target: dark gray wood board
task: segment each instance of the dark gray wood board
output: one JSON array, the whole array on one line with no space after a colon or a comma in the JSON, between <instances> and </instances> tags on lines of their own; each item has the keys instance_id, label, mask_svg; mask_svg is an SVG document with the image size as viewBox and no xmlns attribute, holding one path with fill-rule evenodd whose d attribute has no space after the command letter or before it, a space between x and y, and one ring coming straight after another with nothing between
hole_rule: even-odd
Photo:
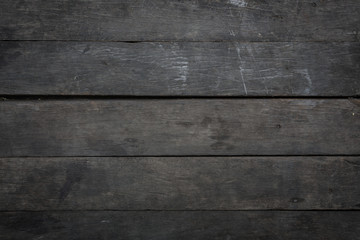
<instances>
[{"instance_id":1,"label":"dark gray wood board","mask_svg":"<svg viewBox=\"0 0 360 240\"><path fill-rule=\"evenodd\" d=\"M360 240L360 211L354 211L269 211L265 212L259 211L226 211L184 212L180 211L176 212L123 212L118 212L0 212L0 238L4 240L41 239L53 240L58 239L78 240L119 239L170 240L174 239L219 240L232 240L236 239L253 240L283 240L287 239L298 240L308 239L315 240Z\"/></svg>"},{"instance_id":2,"label":"dark gray wood board","mask_svg":"<svg viewBox=\"0 0 360 240\"><path fill-rule=\"evenodd\" d=\"M0 68L0 94L35 95L104 95L149 96L355 96L360 95L360 43L247 43L231 42L193 43L120 43L86 42L0 42L1 63Z\"/></svg>"},{"instance_id":3,"label":"dark gray wood board","mask_svg":"<svg viewBox=\"0 0 360 240\"><path fill-rule=\"evenodd\" d=\"M143 41L166 40L205 41L228 40L255 41L359 41L360 11L360 4L358 0L327 1L321 0L276 0L222 0L218 1L204 0L179 1L175 0L120 0L54 1L32 0L3 0L0 2L1 16L0 25L1 39L6 40L94 40L117 41Z\"/></svg>"},{"instance_id":4,"label":"dark gray wood board","mask_svg":"<svg viewBox=\"0 0 360 240\"><path fill-rule=\"evenodd\" d=\"M355 155L360 153L360 108L359 99L167 99L109 100L70 100L30 101L16 100L0 102L0 153L1 157L22 156L130 156L239 155Z\"/></svg>"},{"instance_id":5,"label":"dark gray wood board","mask_svg":"<svg viewBox=\"0 0 360 240\"><path fill-rule=\"evenodd\" d=\"M82 210L231 210L308 209L360 209L360 157L169 157L146 157L140 158L127 157L123 158L0 158L0 211Z\"/></svg>"}]
</instances>

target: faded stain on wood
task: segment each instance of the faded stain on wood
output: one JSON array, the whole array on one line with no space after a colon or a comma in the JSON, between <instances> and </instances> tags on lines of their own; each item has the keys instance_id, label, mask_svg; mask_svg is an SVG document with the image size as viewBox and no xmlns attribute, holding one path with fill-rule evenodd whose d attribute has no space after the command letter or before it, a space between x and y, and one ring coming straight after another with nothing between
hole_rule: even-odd
<instances>
[{"instance_id":1,"label":"faded stain on wood","mask_svg":"<svg viewBox=\"0 0 360 240\"><path fill-rule=\"evenodd\" d=\"M282 209L308 210L339 209L343 210L360 209L359 189L354 188L360 180L360 157L134 157L108 158L100 157L80 158L0 158L0 177L3 181L0 185L0 210L14 211L19 210L38 211L50 209L55 210L198 210L259 210Z\"/></svg>"},{"instance_id":2,"label":"faded stain on wood","mask_svg":"<svg viewBox=\"0 0 360 240\"><path fill-rule=\"evenodd\" d=\"M0 131L2 135L0 142L0 153L2 157L19 156L100 156L195 155L315 155L335 154L340 155L359 154L359 135L360 123L358 119L360 112L359 106L345 99L218 99L188 99L182 100L172 99L148 100L109 100L27 101L5 101L0 104Z\"/></svg>"}]
</instances>

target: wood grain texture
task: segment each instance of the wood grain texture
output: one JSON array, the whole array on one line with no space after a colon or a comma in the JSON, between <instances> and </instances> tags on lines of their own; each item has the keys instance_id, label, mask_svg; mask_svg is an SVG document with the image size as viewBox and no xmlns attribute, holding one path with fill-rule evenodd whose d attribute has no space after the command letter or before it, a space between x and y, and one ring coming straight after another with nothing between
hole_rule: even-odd
<instances>
[{"instance_id":1,"label":"wood grain texture","mask_svg":"<svg viewBox=\"0 0 360 240\"><path fill-rule=\"evenodd\" d=\"M222 40L263 41L359 41L360 11L360 2L356 0L330 1L318 0L280 0L276 1L268 0L259 1L253 0L222 0L218 1L200 0L183 1L167 0L155 0L151 1L137 0L121 0L53 1L31 0L2 0L0 4L1 18L0 25L1 39L6 40L82 40L129 41L180 40L201 41Z\"/></svg>"},{"instance_id":2,"label":"wood grain texture","mask_svg":"<svg viewBox=\"0 0 360 240\"><path fill-rule=\"evenodd\" d=\"M155 240L190 239L198 240L243 239L248 240L259 239L266 239L277 240L284 239L301 240L305 239L318 240L360 240L360 212L308 211L304 212L300 211L292 212L285 211L281 212L273 211L263 212L259 211L253 212L248 211L244 212L213 212L207 211L205 212L34 212L0 213L0 236L2 240L39 239L67 239L72 240L85 239L89 240L96 239L138 239Z\"/></svg>"},{"instance_id":3,"label":"wood grain texture","mask_svg":"<svg viewBox=\"0 0 360 240\"><path fill-rule=\"evenodd\" d=\"M360 209L360 189L357 185L360 181L360 157L190 157L133 158L0 158L0 211L79 210L227 210L308 209Z\"/></svg>"},{"instance_id":4,"label":"wood grain texture","mask_svg":"<svg viewBox=\"0 0 360 240\"><path fill-rule=\"evenodd\" d=\"M14 156L115 156L224 155L307 155L311 154L330 155L355 155L360 153L360 120L359 122L360 106L358 99L194 99L164 99L156 100L145 99L141 100L103 100L1 101L0 106L0 153L1 157Z\"/></svg>"},{"instance_id":5,"label":"wood grain texture","mask_svg":"<svg viewBox=\"0 0 360 240\"><path fill-rule=\"evenodd\" d=\"M138 96L355 96L360 95L360 43L240 43L236 42L204 43L101 43L89 42L85 43L67 42L16 42L0 42L1 59L0 64L0 94L49 95L115 95Z\"/></svg>"}]
</instances>

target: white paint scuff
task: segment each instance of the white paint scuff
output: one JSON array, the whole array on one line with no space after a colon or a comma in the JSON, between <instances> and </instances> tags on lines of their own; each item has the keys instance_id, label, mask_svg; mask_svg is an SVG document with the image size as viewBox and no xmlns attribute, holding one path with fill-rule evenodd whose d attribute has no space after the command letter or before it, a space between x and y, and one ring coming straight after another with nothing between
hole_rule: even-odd
<instances>
[{"instance_id":1,"label":"white paint scuff","mask_svg":"<svg viewBox=\"0 0 360 240\"><path fill-rule=\"evenodd\" d=\"M249 4L244 0L229 0L229 3L235 6L240 7L245 7Z\"/></svg>"},{"instance_id":2,"label":"white paint scuff","mask_svg":"<svg viewBox=\"0 0 360 240\"><path fill-rule=\"evenodd\" d=\"M185 57L176 57L176 61L173 62L172 68L176 69L178 73L178 78L177 76L173 81L181 83L176 85L177 90L186 90L188 74L189 72L189 63Z\"/></svg>"}]
</instances>

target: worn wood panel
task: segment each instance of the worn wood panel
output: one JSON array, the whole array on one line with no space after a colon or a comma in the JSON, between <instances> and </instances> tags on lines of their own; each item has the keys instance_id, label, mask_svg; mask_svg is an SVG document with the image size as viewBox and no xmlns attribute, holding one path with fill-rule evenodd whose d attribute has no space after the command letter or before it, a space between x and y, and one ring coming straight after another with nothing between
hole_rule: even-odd
<instances>
[{"instance_id":1,"label":"worn wood panel","mask_svg":"<svg viewBox=\"0 0 360 240\"><path fill-rule=\"evenodd\" d=\"M192 99L162 99L156 100L144 99L142 100L105 100L1 101L0 106L0 153L1 157L12 156L98 156L195 155L280 155L337 154L342 155L359 154L360 132L360 105L358 99Z\"/></svg>"},{"instance_id":2,"label":"worn wood panel","mask_svg":"<svg viewBox=\"0 0 360 240\"><path fill-rule=\"evenodd\" d=\"M248 211L223 212L219 211L213 212L209 211L203 212L183 212L178 212L4 212L0 213L0 237L5 240L30 239L90 239L139 239L154 240L193 239L199 240L220 239L250 239L269 239L273 240L286 239L301 240L305 239L320 240L360 240L360 212L356 211L343 212L325 211L281 211L256 212Z\"/></svg>"},{"instance_id":3,"label":"worn wood panel","mask_svg":"<svg viewBox=\"0 0 360 240\"><path fill-rule=\"evenodd\" d=\"M56 94L67 95L116 95L149 96L289 96L353 96L360 95L360 43L231 43L227 42L211 43L100 43L90 42L86 43L64 42L1 42L0 51L2 56L0 76L0 94L27 94L42 95Z\"/></svg>"},{"instance_id":4,"label":"worn wood panel","mask_svg":"<svg viewBox=\"0 0 360 240\"><path fill-rule=\"evenodd\" d=\"M207 210L284 209L360 209L360 157L190 157L136 158L129 157L125 158L0 158L0 211L21 210L108 210Z\"/></svg>"},{"instance_id":5,"label":"worn wood panel","mask_svg":"<svg viewBox=\"0 0 360 240\"><path fill-rule=\"evenodd\" d=\"M253 0L223 0L219 1L199 0L186 1L164 0L145 1L141 0L127 0L115 1L111 0L65 1L19 0L3 0L0 2L1 16L0 26L1 39L6 40L115 40L123 41L176 40L193 40L197 41L222 40L267 41L359 41L360 11L360 2L356 0L333 1L329 0L298 0L259 1Z\"/></svg>"}]
</instances>

